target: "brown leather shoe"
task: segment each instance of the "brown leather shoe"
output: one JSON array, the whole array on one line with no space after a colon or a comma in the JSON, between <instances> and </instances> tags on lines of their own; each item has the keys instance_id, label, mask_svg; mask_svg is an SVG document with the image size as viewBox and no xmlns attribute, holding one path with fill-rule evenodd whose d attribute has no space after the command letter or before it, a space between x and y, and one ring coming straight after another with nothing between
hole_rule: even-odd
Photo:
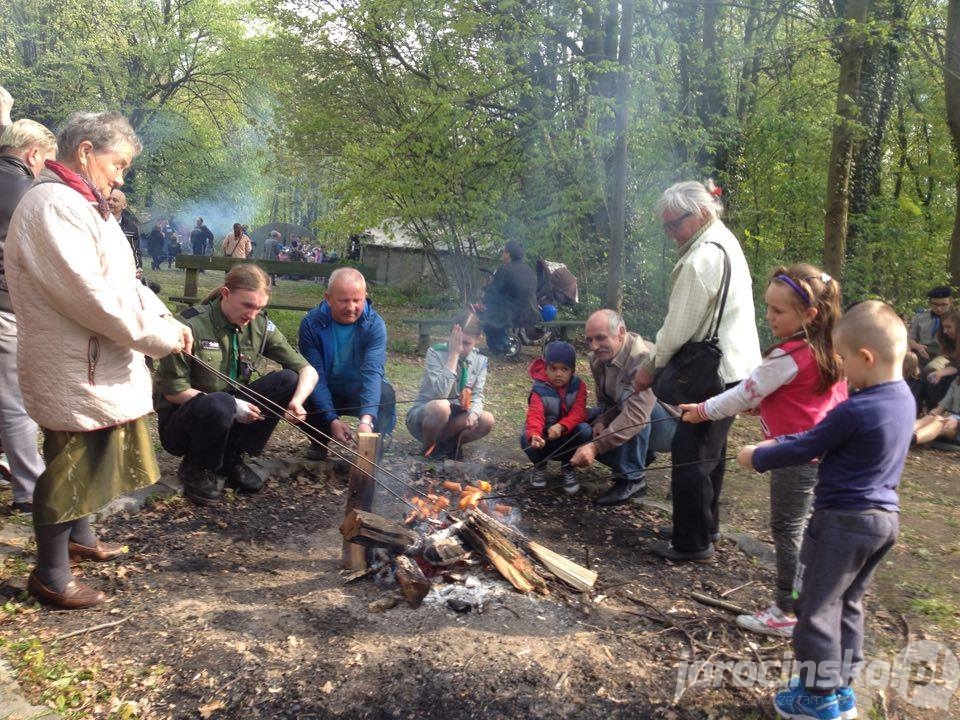
<instances>
[{"instance_id":1,"label":"brown leather shoe","mask_svg":"<svg viewBox=\"0 0 960 720\"><path fill-rule=\"evenodd\" d=\"M28 580L28 590L38 601L66 609L81 609L98 605L106 600L106 595L102 592L75 580L68 582L62 593L57 593L44 586L32 571Z\"/></svg>"},{"instance_id":2,"label":"brown leather shoe","mask_svg":"<svg viewBox=\"0 0 960 720\"><path fill-rule=\"evenodd\" d=\"M69 540L68 547L71 562L78 562L84 560L90 560L98 562L104 562L112 560L127 553L124 546L119 544L107 543L98 540L97 544L93 547L88 547Z\"/></svg>"}]
</instances>

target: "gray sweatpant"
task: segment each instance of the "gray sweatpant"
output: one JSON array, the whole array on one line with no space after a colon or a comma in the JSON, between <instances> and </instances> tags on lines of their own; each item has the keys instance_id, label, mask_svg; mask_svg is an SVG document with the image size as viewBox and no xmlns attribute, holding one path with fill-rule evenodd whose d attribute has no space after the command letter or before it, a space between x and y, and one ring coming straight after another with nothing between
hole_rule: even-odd
<instances>
[{"instance_id":1,"label":"gray sweatpant","mask_svg":"<svg viewBox=\"0 0 960 720\"><path fill-rule=\"evenodd\" d=\"M17 326L15 314L7 311L0 311L0 439L9 462L11 471L14 502L32 502L36 480L46 467L38 451L38 425L27 415L20 390L17 365Z\"/></svg>"},{"instance_id":2,"label":"gray sweatpant","mask_svg":"<svg viewBox=\"0 0 960 720\"><path fill-rule=\"evenodd\" d=\"M783 612L794 613L794 584L797 577L797 563L804 531L810 512L813 496L813 488L817 479L817 465L809 463L802 465L775 469L770 472L770 522L776 553L776 604Z\"/></svg>"},{"instance_id":3,"label":"gray sweatpant","mask_svg":"<svg viewBox=\"0 0 960 720\"><path fill-rule=\"evenodd\" d=\"M805 687L827 689L850 685L859 672L863 657L863 630L864 622L862 600L879 562L895 543L899 528L899 513L880 510L859 511L832 509L820 509L814 511L806 530L800 554L802 576L796 608L798 620L793 633L793 643L796 659L800 664L797 671Z\"/></svg>"}]
</instances>

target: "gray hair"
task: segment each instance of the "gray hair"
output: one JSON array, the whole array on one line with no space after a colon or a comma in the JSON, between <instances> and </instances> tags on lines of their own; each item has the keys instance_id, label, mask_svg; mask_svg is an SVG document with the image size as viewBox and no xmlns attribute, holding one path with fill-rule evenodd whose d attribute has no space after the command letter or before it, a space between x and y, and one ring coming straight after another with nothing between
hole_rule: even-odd
<instances>
[{"instance_id":1,"label":"gray hair","mask_svg":"<svg viewBox=\"0 0 960 720\"><path fill-rule=\"evenodd\" d=\"M135 156L143 150L142 143L125 117L115 110L97 113L89 112L80 112L73 114L62 128L57 138L58 152L58 159L69 159L75 156L81 143L88 140L93 146L94 151L99 153L116 151L124 141L132 147Z\"/></svg>"},{"instance_id":2,"label":"gray hair","mask_svg":"<svg viewBox=\"0 0 960 720\"><path fill-rule=\"evenodd\" d=\"M53 133L40 123L29 119L21 119L2 129L0 133L0 153L10 153L15 154L33 147L39 147L46 151L54 150L57 145L57 140Z\"/></svg>"},{"instance_id":3,"label":"gray hair","mask_svg":"<svg viewBox=\"0 0 960 720\"><path fill-rule=\"evenodd\" d=\"M332 288L336 283L341 281L354 283L366 289L366 282L364 276L359 271L352 267L340 267L332 272L328 279L327 288Z\"/></svg>"},{"instance_id":4,"label":"gray hair","mask_svg":"<svg viewBox=\"0 0 960 720\"><path fill-rule=\"evenodd\" d=\"M613 336L617 335L622 327L626 329L625 323L621 315L612 309L599 309L595 314L603 316L607 321L609 333Z\"/></svg>"},{"instance_id":5,"label":"gray hair","mask_svg":"<svg viewBox=\"0 0 960 720\"><path fill-rule=\"evenodd\" d=\"M718 218L721 213L721 206L704 185L697 181L685 181L673 185L663 192L655 205L654 210L658 218L663 219L667 213L678 216L687 213L700 216L705 215L711 218Z\"/></svg>"}]
</instances>

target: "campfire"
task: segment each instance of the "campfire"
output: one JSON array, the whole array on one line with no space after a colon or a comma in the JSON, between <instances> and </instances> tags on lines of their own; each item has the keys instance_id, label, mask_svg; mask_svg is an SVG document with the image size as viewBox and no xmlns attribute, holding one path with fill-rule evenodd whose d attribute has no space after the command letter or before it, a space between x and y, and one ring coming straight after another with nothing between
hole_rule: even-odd
<instances>
[{"instance_id":1,"label":"campfire","mask_svg":"<svg viewBox=\"0 0 960 720\"><path fill-rule=\"evenodd\" d=\"M432 587L431 577L448 576L457 566L480 562L493 568L518 591L549 594L549 579L556 579L581 592L590 590L597 579L596 573L529 539L513 523L517 513L513 507L487 498L493 490L489 482L428 479L425 489L400 499L411 508L403 519L393 519L371 512L375 482L373 472L379 436L373 433L360 435L357 459L351 470L346 515L340 529L344 542L344 566L357 577L370 574L376 569L368 567L368 552L375 549L379 567L388 566L409 605L418 608Z\"/></svg>"}]
</instances>

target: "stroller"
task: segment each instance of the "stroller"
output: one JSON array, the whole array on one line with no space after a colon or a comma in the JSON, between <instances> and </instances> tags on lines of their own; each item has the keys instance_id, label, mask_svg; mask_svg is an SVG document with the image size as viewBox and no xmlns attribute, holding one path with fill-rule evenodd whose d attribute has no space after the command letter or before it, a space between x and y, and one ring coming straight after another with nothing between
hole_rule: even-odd
<instances>
[{"instance_id":1,"label":"stroller","mask_svg":"<svg viewBox=\"0 0 960 720\"><path fill-rule=\"evenodd\" d=\"M572 307L578 303L578 281L565 264L539 258L536 265L537 281L537 300L541 317L545 321L553 320L559 308L567 306ZM534 325L529 327L514 328L507 334L507 349L504 355L506 359L518 359L522 345L544 345L552 339L552 333L549 328Z\"/></svg>"}]
</instances>

